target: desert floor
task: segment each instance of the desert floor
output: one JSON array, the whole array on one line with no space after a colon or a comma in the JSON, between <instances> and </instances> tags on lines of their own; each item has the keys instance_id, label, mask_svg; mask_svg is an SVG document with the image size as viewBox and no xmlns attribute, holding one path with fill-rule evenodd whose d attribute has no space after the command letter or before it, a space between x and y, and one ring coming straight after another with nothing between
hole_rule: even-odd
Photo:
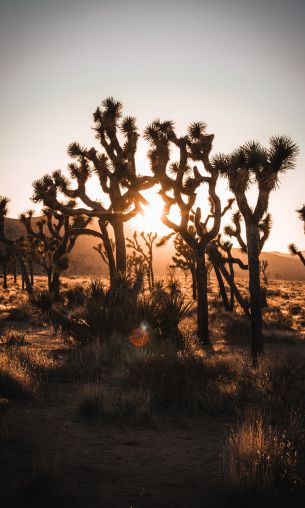
<instances>
[{"instance_id":1,"label":"desert floor","mask_svg":"<svg viewBox=\"0 0 305 508\"><path fill-rule=\"evenodd\" d=\"M3 332L10 329L22 333L24 340L17 353L31 358L31 366L36 365L39 385L28 397L7 396L0 398L0 480L1 486L0 507L72 507L143 508L147 507L188 508L216 506L223 493L219 490L220 478L227 476L223 466L222 453L232 422L232 416L225 411L211 412L198 416L181 415L158 417L145 424L130 424L113 421L109 422L86 418L79 413L80 385L78 380L60 377L60 367L76 344L55 332L50 326L21 312L26 303L26 297L19 285L9 281L9 289L0 291L0 325ZM266 346L267 354L277 355L287 351L296 357L304 356L305 324L304 306L305 282L270 281L266 319L274 321ZM237 350L248 351L248 344L230 341L224 336L223 324L215 307L212 322L212 339L217 355L226 356ZM101 381L107 386L114 382L106 365L101 374ZM194 319L191 315L182 324L182 329L191 334L194 330ZM64 287L78 283L86 283L90 278L64 278ZM212 279L211 297L217 299L217 292ZM289 326L282 326L281 322L286 316L290 316ZM189 285L182 280L183 291L189 292ZM37 284L43 286L45 279L39 278ZM245 282L240 280L240 287L245 289ZM0 358L5 352L0 347Z\"/></svg>"}]
</instances>

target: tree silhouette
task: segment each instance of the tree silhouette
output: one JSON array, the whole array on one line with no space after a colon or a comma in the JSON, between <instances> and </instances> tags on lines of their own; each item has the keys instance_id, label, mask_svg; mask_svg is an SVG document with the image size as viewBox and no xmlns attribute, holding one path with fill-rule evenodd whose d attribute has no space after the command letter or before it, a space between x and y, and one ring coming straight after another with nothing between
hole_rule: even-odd
<instances>
[{"instance_id":1,"label":"tree silhouette","mask_svg":"<svg viewBox=\"0 0 305 508\"><path fill-rule=\"evenodd\" d=\"M29 276L30 278L31 284L34 288L34 264L40 264L37 258L37 242L30 236L28 234L22 235L17 239L17 243L22 254L25 263L28 269ZM24 281L22 276L22 284L24 287Z\"/></svg>"},{"instance_id":2,"label":"tree silhouette","mask_svg":"<svg viewBox=\"0 0 305 508\"><path fill-rule=\"evenodd\" d=\"M179 138L175 134L173 122L156 120L145 129L144 137L150 144L151 148L148 154L152 171L161 188L160 193L164 201L164 206L162 218L163 223L181 237L193 251L195 255L197 295L198 300L197 311L197 334L202 344L211 345L209 335L208 302L207 271L205 253L208 244L218 235L223 211L220 200L216 192L216 185L219 173L212 164L209 157L214 136L206 134L206 125L200 122L191 124L187 135ZM197 207L193 214L192 209L196 201L196 191L202 183L207 184L210 201L210 210L204 222L201 218L201 208ZM180 210L180 222L178 223L170 219L170 211L175 204ZM170 151L171 145L175 147L179 154L178 162L170 164ZM192 169L188 164L189 160L201 162L205 172L203 176L195 165ZM208 230L208 222L213 219L213 226ZM190 229L190 222L194 225L194 229Z\"/></svg>"},{"instance_id":3,"label":"tree silhouette","mask_svg":"<svg viewBox=\"0 0 305 508\"><path fill-rule=\"evenodd\" d=\"M291 255L295 256L297 255L305 267L305 258L301 251L298 248L294 243L290 243L288 247ZM297 212L301 221L303 221L304 225L304 233L305 231L305 204L301 207L303 208L298 209Z\"/></svg>"},{"instance_id":4,"label":"tree silhouette","mask_svg":"<svg viewBox=\"0 0 305 508\"><path fill-rule=\"evenodd\" d=\"M265 148L256 142L252 141L241 146L229 155L220 154L214 157L213 161L214 167L227 177L230 189L234 193L238 207L245 221L249 270L249 284L251 315L251 341L253 364L257 363L258 356L263 352L262 323L262 311L259 264L260 242L260 224L267 213L270 193L278 186L280 174L294 167L298 149L295 143L287 136L276 136L270 138L269 148ZM246 194L249 186L257 185L258 193L257 200L253 210L249 204Z\"/></svg>"},{"instance_id":5,"label":"tree silhouette","mask_svg":"<svg viewBox=\"0 0 305 508\"><path fill-rule=\"evenodd\" d=\"M304 226L304 233L305 231L305 204L301 207L303 208L298 209L297 212L299 216L299 218L302 222L303 220Z\"/></svg>"},{"instance_id":6,"label":"tree silhouette","mask_svg":"<svg viewBox=\"0 0 305 508\"><path fill-rule=\"evenodd\" d=\"M242 252L247 254L247 242L243 238L241 230L242 215L241 215L240 211L236 211L232 216L232 224L225 226L224 233L230 237L230 238L235 237L239 244ZM260 254L270 234L272 225L272 218L270 213L266 213L262 220L259 223L259 254ZM261 296L263 304L267 305L266 284L264 288L265 289L261 290ZM230 272L234 280L234 265L230 261L230 257L227 251L229 265L230 267ZM248 265L244 265L241 261L239 264L240 268L244 269L248 269ZM260 273L262 273L260 266Z\"/></svg>"},{"instance_id":7,"label":"tree silhouette","mask_svg":"<svg viewBox=\"0 0 305 508\"><path fill-rule=\"evenodd\" d=\"M22 253L18 245L18 240L12 240L8 239L5 233L5 218L8 212L8 207L9 199L6 197L0 196L0 242L1 242L8 247L17 260L20 267L20 269L25 285L27 291L30 295L33 291L33 289L30 281L25 263L23 258Z\"/></svg>"},{"instance_id":8,"label":"tree silhouette","mask_svg":"<svg viewBox=\"0 0 305 508\"><path fill-rule=\"evenodd\" d=\"M135 231L131 239L127 238L127 248L133 249L134 253L130 259L130 261L133 260L133 263L138 265L141 261L146 270L149 288L151 290L154 288L155 282L153 266L153 246L157 238L157 233L150 232L146 234L142 231L140 234L146 248L146 252L139 241L137 231Z\"/></svg>"},{"instance_id":9,"label":"tree silhouette","mask_svg":"<svg viewBox=\"0 0 305 508\"><path fill-rule=\"evenodd\" d=\"M242 297L235 283L235 274L234 267L237 263L242 270L248 270L248 265L244 264L240 258L233 257L232 252L232 248L233 246L231 242L222 240L221 235L212 243L226 255L221 254L215 258L214 250L212 252L212 260L214 260L214 269L217 277L224 305L227 311L233 312L235 295L238 294L237 298L240 304L241 303ZM230 302L228 299L222 277L228 282L230 289ZM246 304L244 301L242 308L246 309ZM229 267L228 272L225 267L226 263ZM221 259L223 265L221 268ZM216 258L217 262L215 262Z\"/></svg>"},{"instance_id":10,"label":"tree silhouette","mask_svg":"<svg viewBox=\"0 0 305 508\"><path fill-rule=\"evenodd\" d=\"M107 255L110 277L112 282L118 272L126 273L126 248L124 230L124 224L136 215L147 202L140 192L152 186L154 182L151 177L137 176L135 157L137 147L138 135L135 119L131 117L122 117L122 104L109 97L103 101L101 108L97 108L94 117L96 136L102 146L103 152L99 152L94 148L87 149L76 143L69 144L68 153L74 161L68 167L71 179L75 186L59 171L55 171L51 176L46 176L34 183L34 202L41 201L50 209L57 210L69 216L84 216L98 219L101 237ZM102 196L109 204L104 204L98 200L91 199L87 191L86 184L93 173L97 175ZM78 199L83 206L70 206L60 198L59 193L63 193L68 198L74 200ZM109 223L113 230L115 242L115 257L113 252L108 230ZM123 143L119 138L120 133L123 138Z\"/></svg>"},{"instance_id":11,"label":"tree silhouette","mask_svg":"<svg viewBox=\"0 0 305 508\"><path fill-rule=\"evenodd\" d=\"M223 277L229 286L235 297L237 301L247 316L250 317L250 313L248 307L235 283L226 267L227 260L220 251L219 246L220 242L218 238L217 240L212 242L208 244L207 249L207 253L212 264L215 270L216 276L219 271L219 275ZM221 293L222 292L223 302L225 298L223 292L225 290L222 278L217 277ZM237 258L232 258L232 264L237 263L243 269L248 268ZM229 310L229 303L227 300L226 304Z\"/></svg>"},{"instance_id":12,"label":"tree silhouette","mask_svg":"<svg viewBox=\"0 0 305 508\"><path fill-rule=\"evenodd\" d=\"M44 217L36 222L36 228L33 227L33 212L31 211L20 215L20 221L24 224L29 238L32 242L34 249L34 261L43 267L46 272L48 279L48 288L55 298L59 296L60 282L60 276L62 272L67 270L69 265L69 255L75 244L77 237L81 234L90 234L92 231L85 229L92 219L81 216L77 216L71 219L70 217L62 213L45 208L43 211Z\"/></svg>"},{"instance_id":13,"label":"tree silhouette","mask_svg":"<svg viewBox=\"0 0 305 508\"><path fill-rule=\"evenodd\" d=\"M111 262L108 257L107 250L106 252L105 246L103 242L99 242L96 246L93 246L93 248L100 256L102 260L108 267L108 272L109 270L109 263ZM113 254L115 251L115 243L110 237L110 247Z\"/></svg>"},{"instance_id":14,"label":"tree silhouette","mask_svg":"<svg viewBox=\"0 0 305 508\"><path fill-rule=\"evenodd\" d=\"M172 263L170 266L173 268L178 268L184 271L188 271L191 273L192 283L192 295L194 300L198 299L197 298L196 270L196 260L194 251L190 247L183 239L180 234L175 234L174 241L175 253L172 257Z\"/></svg>"},{"instance_id":15,"label":"tree silhouette","mask_svg":"<svg viewBox=\"0 0 305 508\"><path fill-rule=\"evenodd\" d=\"M12 253L10 248L6 246L4 246L4 247L0 249L0 264L2 268L3 278L3 288L6 289L8 288L7 277L8 269L9 261L10 263L12 257Z\"/></svg>"},{"instance_id":16,"label":"tree silhouette","mask_svg":"<svg viewBox=\"0 0 305 508\"><path fill-rule=\"evenodd\" d=\"M294 243L290 243L288 247L291 255L294 256L296 256L296 254L304 265L305 267L305 258L302 253Z\"/></svg>"}]
</instances>

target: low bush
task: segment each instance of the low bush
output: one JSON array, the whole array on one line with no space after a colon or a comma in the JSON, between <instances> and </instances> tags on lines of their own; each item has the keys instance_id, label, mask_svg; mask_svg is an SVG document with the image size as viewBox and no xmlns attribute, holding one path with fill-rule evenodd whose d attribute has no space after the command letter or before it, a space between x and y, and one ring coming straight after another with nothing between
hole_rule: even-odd
<instances>
[{"instance_id":1,"label":"low bush","mask_svg":"<svg viewBox=\"0 0 305 508\"><path fill-rule=\"evenodd\" d=\"M0 397L21 399L26 398L32 398L36 393L38 385L37 378L24 362L18 358L14 358L11 354L0 353Z\"/></svg>"},{"instance_id":2,"label":"low bush","mask_svg":"<svg viewBox=\"0 0 305 508\"><path fill-rule=\"evenodd\" d=\"M140 386L133 388L121 387L115 390L107 388L101 383L96 382L84 385L81 391L80 400L80 411L84 416L101 418L106 421L110 421L114 420L128 423L140 422L148 417L152 416L151 395L149 389Z\"/></svg>"},{"instance_id":3,"label":"low bush","mask_svg":"<svg viewBox=\"0 0 305 508\"><path fill-rule=\"evenodd\" d=\"M283 496L293 501L293 495L298 487L297 466L297 452L293 444L287 437L286 432L271 425L261 412L248 414L230 434L224 452L224 473L231 492L231 502L240 507L245 501L247 506L283 506Z\"/></svg>"},{"instance_id":4,"label":"low bush","mask_svg":"<svg viewBox=\"0 0 305 508\"><path fill-rule=\"evenodd\" d=\"M64 300L67 307L72 308L83 306L86 296L86 288L82 285L78 284L73 287L68 288L66 291L62 292L62 296Z\"/></svg>"},{"instance_id":5,"label":"low bush","mask_svg":"<svg viewBox=\"0 0 305 508\"><path fill-rule=\"evenodd\" d=\"M250 322L248 318L235 315L231 313L223 313L223 331L224 337L228 342L230 344L250 344Z\"/></svg>"}]
</instances>

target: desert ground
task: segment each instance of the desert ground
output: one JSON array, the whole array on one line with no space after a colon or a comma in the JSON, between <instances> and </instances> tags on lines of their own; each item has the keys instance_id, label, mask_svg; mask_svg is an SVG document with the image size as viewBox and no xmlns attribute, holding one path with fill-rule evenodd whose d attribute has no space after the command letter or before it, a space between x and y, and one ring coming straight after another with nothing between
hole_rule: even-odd
<instances>
[{"instance_id":1,"label":"desert ground","mask_svg":"<svg viewBox=\"0 0 305 508\"><path fill-rule=\"evenodd\" d=\"M283 506L288 500L292 506L301 506L304 492L304 458L305 330L305 282L269 281L267 296L268 305L264 311L265 355L255 372L251 366L249 347L249 325L237 305L234 314L223 311L214 278L210 280L210 317L214 352L202 351L195 340L194 303L179 324L185 347L183 353L166 341L159 343L149 333L140 345L127 337L112 334L108 339L95 338L84 345L29 302L25 292L9 277L9 288L0 290L0 472L1 484L0 505L8 508L31 507L183 508L238 506ZM63 278L62 293L66 292L91 286L90 276ZM66 316L81 316L82 304L68 297ZM191 299L190 282L180 277L180 290L187 300ZM36 277L36 289L45 289L45 277ZM238 280L239 289L246 295L246 281Z\"/></svg>"}]
</instances>

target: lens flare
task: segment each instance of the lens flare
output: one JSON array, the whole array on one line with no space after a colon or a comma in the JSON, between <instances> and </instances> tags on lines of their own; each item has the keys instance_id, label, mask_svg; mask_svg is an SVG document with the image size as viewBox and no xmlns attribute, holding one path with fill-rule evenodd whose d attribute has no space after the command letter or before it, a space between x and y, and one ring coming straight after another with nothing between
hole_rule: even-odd
<instances>
[{"instance_id":1,"label":"lens flare","mask_svg":"<svg viewBox=\"0 0 305 508\"><path fill-rule=\"evenodd\" d=\"M129 340L131 344L135 347L140 348L146 346L149 340L149 327L147 323L143 322L144 323L141 323L139 327L132 330L129 336Z\"/></svg>"}]
</instances>

